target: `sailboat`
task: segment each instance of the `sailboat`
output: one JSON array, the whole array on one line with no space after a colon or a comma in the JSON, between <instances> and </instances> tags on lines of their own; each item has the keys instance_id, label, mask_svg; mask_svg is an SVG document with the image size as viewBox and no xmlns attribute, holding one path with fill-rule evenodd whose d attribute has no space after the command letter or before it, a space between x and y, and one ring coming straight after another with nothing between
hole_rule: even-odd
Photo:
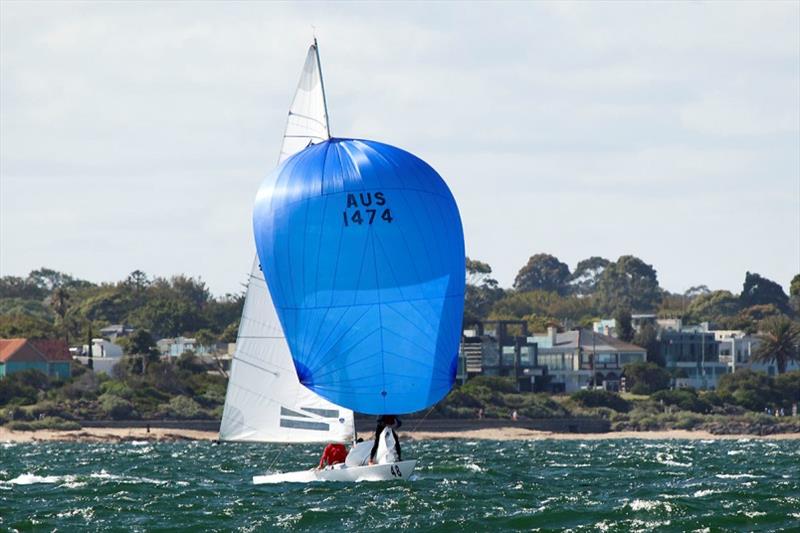
<instances>
[{"instance_id":1,"label":"sailboat","mask_svg":"<svg viewBox=\"0 0 800 533\"><path fill-rule=\"evenodd\" d=\"M441 177L426 162L399 148L369 140L331 138L317 42L309 50L295 99L291 106L279 165L258 190L253 216L257 252L243 314L220 433L220 439L295 442L342 441L354 437L353 410L370 414L400 414L418 411L439 401L454 384L463 307L465 262L463 231L455 200ZM255 476L254 483L379 480L409 477L417 462L412 460L365 465L369 443L361 443L350 454L346 462L328 469ZM381 435L378 457L389 443L391 431Z\"/></svg>"}]
</instances>

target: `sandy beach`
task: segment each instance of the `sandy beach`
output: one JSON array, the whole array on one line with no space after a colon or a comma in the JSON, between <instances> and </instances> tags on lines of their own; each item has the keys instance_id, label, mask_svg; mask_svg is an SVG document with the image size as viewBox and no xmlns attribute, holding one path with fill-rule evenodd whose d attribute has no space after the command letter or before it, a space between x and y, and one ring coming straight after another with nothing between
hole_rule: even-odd
<instances>
[{"instance_id":1,"label":"sandy beach","mask_svg":"<svg viewBox=\"0 0 800 533\"><path fill-rule=\"evenodd\" d=\"M725 440L746 438L751 439L794 440L800 439L800 433L787 433L761 436L755 435L717 435L704 431L692 431L680 430L637 432L630 431L599 433L557 433L509 427L448 432L401 432L401 437L414 440L454 439L481 440L601 440L633 438L655 440L668 439ZM181 429L161 428L151 428L149 432L144 428L86 428L68 431L58 430L13 431L0 426L0 442L25 442L48 441L81 442L120 442L138 440L169 441L184 440L217 440L217 432Z\"/></svg>"}]
</instances>

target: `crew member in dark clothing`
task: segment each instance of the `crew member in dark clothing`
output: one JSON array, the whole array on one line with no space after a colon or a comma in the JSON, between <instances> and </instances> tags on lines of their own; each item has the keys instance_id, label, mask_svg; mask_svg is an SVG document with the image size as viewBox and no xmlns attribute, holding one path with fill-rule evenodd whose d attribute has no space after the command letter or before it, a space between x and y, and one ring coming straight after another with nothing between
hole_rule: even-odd
<instances>
[{"instance_id":1,"label":"crew member in dark clothing","mask_svg":"<svg viewBox=\"0 0 800 533\"><path fill-rule=\"evenodd\" d=\"M390 427L395 441L395 449L397 456L397 460L401 462L401 453L399 439L394 429L398 429L402 424L401 420L395 415L381 415L377 417L377 422L374 441L370 455L369 464L374 464L380 437L384 429Z\"/></svg>"}]
</instances>

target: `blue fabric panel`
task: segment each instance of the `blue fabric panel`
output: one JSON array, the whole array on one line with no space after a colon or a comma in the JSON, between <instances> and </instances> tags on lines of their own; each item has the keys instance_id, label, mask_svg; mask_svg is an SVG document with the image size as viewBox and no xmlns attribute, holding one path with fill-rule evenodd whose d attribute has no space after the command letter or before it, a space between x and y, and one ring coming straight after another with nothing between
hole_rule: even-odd
<instances>
[{"instance_id":1,"label":"blue fabric panel","mask_svg":"<svg viewBox=\"0 0 800 533\"><path fill-rule=\"evenodd\" d=\"M430 166L410 153L382 143L365 140L333 139L305 149L280 165L259 190L254 210L254 231L259 258L293 356L298 376L302 384L338 405L369 414L400 414L421 410L439 401L451 388L455 378L463 308L465 265L463 230L455 200L443 180Z\"/></svg>"}]
</instances>

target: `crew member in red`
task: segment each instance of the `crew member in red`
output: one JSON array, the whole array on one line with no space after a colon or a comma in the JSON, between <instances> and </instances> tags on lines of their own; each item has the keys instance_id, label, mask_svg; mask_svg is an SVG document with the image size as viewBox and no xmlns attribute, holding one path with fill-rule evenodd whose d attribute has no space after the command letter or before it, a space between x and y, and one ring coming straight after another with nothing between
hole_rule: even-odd
<instances>
[{"instance_id":1,"label":"crew member in red","mask_svg":"<svg viewBox=\"0 0 800 533\"><path fill-rule=\"evenodd\" d=\"M330 443L325 448L319 463L318 469L322 469L327 466L331 466L337 464L344 463L348 453L346 448L343 444L337 443Z\"/></svg>"}]
</instances>

